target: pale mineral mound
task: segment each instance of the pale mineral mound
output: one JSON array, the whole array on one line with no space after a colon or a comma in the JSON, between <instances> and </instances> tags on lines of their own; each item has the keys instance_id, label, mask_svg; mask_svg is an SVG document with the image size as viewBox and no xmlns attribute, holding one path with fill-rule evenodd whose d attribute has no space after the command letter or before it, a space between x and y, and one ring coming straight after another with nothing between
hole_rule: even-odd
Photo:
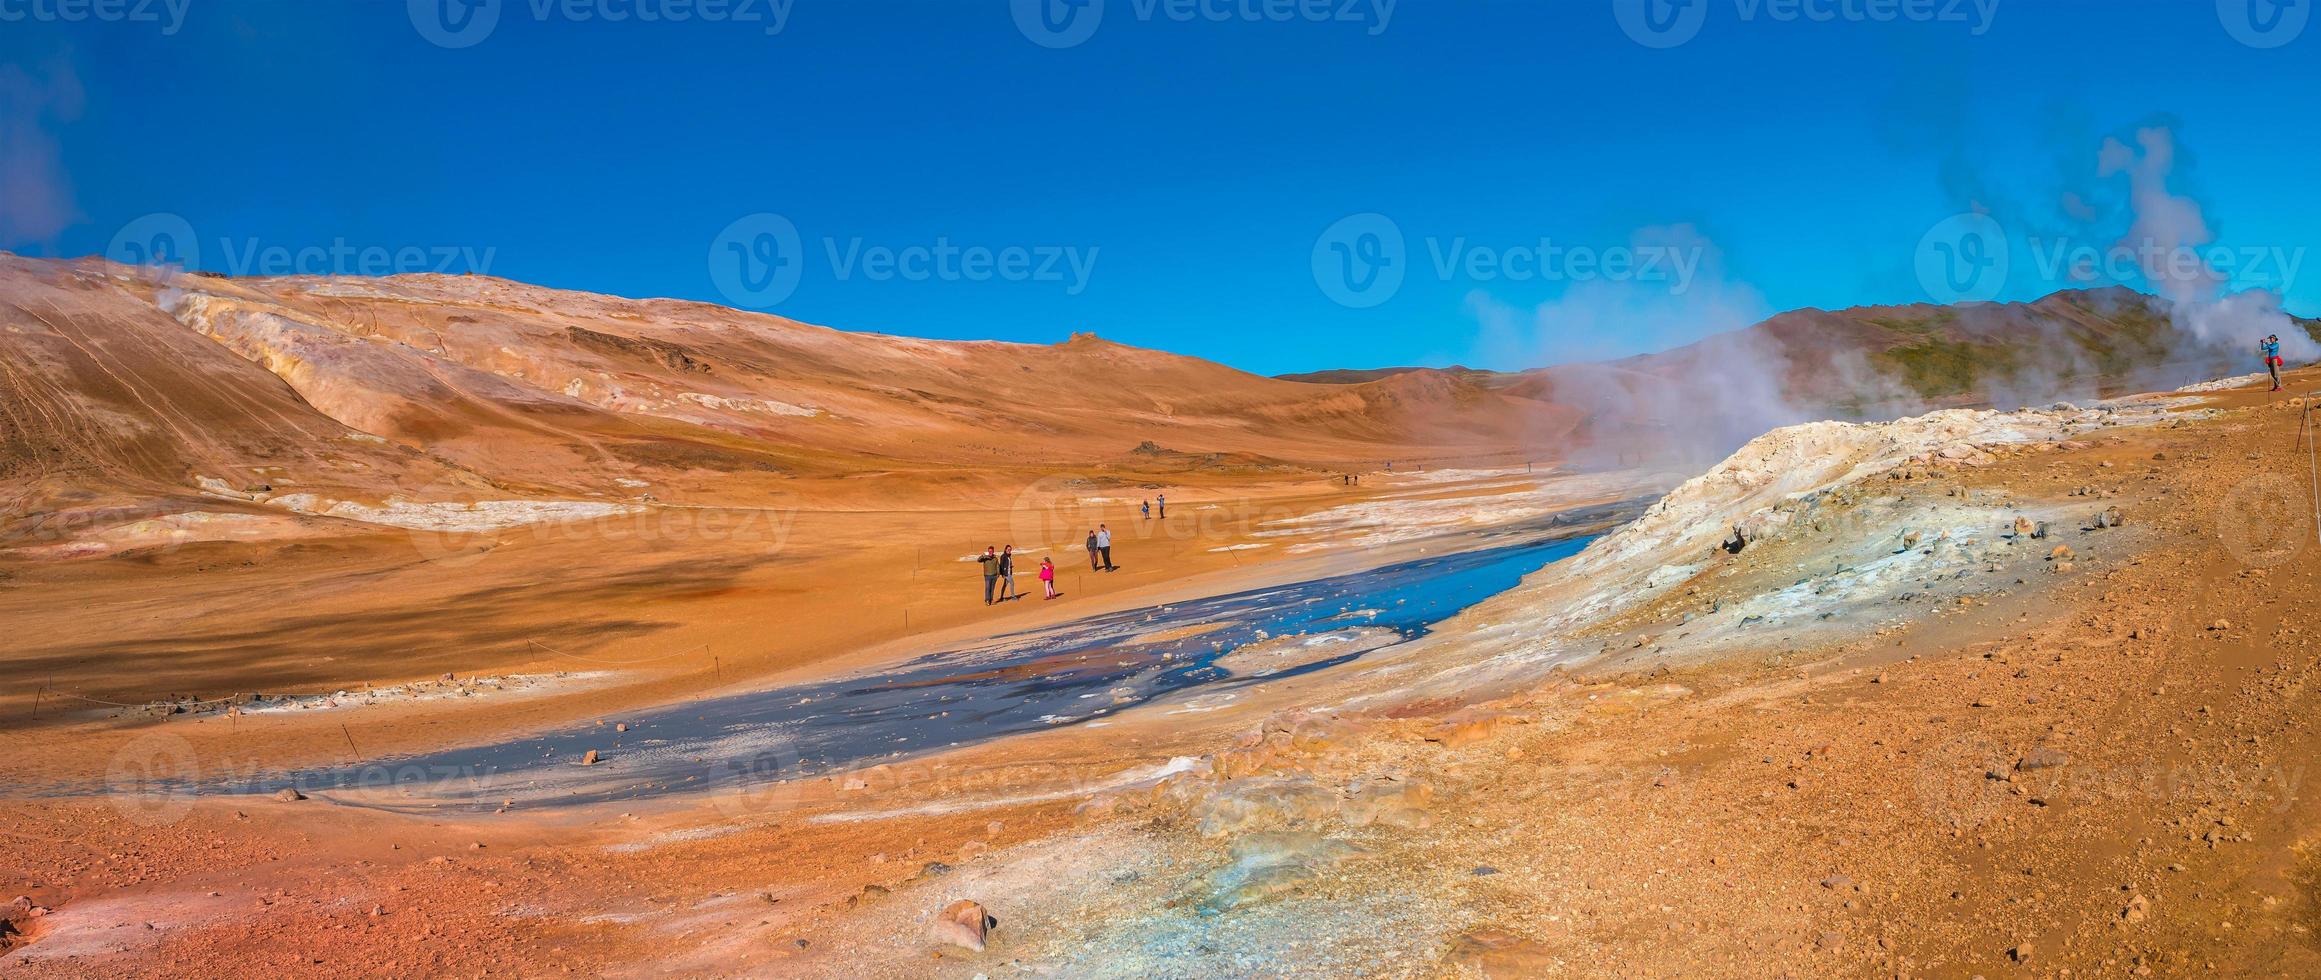
<instances>
[{"instance_id":1,"label":"pale mineral mound","mask_svg":"<svg viewBox=\"0 0 2321 980\"><path fill-rule=\"evenodd\" d=\"M1946 410L1889 422L1859 423L1823 421L1778 428L1750 442L1721 463L1674 489L1632 522L1595 541L1580 554L1540 570L1515 588L1478 605L1435 631L1461 648L1435 680L1468 686L1493 678L1531 676L1551 663L1580 661L1601 651L1601 638L1622 616L1698 581L1732 555L1727 546L1738 539L1744 552L1789 538L1800 520L1834 498L1866 495L1869 482L1908 468L1972 467L1989 464L1997 453L2050 450L2109 426L2149 424L2163 417L2166 400L2129 400L2086 409L2066 404L2014 411ZM1922 525L1930 542L1949 522L1989 529L1994 539L2012 510L1983 502L1942 507L1886 508L1864 516L1845 539L1813 546L1819 567L1846 569L1828 580L1860 598L1872 589L1899 588L1907 570L1861 568L1897 551L1899 534ZM1790 581L1766 581L1761 594L1736 595L1731 606L1762 605ZM1928 564L1964 558L1943 556Z\"/></svg>"}]
</instances>

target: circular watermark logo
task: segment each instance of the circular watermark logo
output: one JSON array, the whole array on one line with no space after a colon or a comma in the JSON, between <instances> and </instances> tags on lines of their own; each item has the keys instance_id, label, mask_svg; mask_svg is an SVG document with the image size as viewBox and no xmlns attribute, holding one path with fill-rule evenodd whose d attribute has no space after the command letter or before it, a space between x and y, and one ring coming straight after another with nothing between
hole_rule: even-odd
<instances>
[{"instance_id":1,"label":"circular watermark logo","mask_svg":"<svg viewBox=\"0 0 2321 980\"><path fill-rule=\"evenodd\" d=\"M1011 11L1018 30L1033 43L1052 49L1066 49L1082 44L1093 35L1103 18L1105 0L1011 0Z\"/></svg>"},{"instance_id":2,"label":"circular watermark logo","mask_svg":"<svg viewBox=\"0 0 2321 980\"><path fill-rule=\"evenodd\" d=\"M414 27L425 40L445 49L461 49L477 45L490 36L499 21L502 0L407 0L407 12Z\"/></svg>"},{"instance_id":3,"label":"circular watermark logo","mask_svg":"<svg viewBox=\"0 0 2321 980\"><path fill-rule=\"evenodd\" d=\"M105 253L109 260L120 264L138 266L171 266L190 269L198 263L199 249L194 229L186 219L174 213L155 213L142 216L124 225L111 240Z\"/></svg>"},{"instance_id":4,"label":"circular watermark logo","mask_svg":"<svg viewBox=\"0 0 2321 980\"><path fill-rule=\"evenodd\" d=\"M733 306L751 309L765 309L786 300L797 288L803 271L804 251L799 231L790 220L779 214L761 212L742 217L727 225L710 244L706 260L712 283Z\"/></svg>"},{"instance_id":5,"label":"circular watermark logo","mask_svg":"<svg viewBox=\"0 0 2321 980\"><path fill-rule=\"evenodd\" d=\"M2218 17L2228 34L2236 41L2251 48L2268 49L2280 47L2297 39L2306 28L2311 16L2310 0L2216 0Z\"/></svg>"},{"instance_id":6,"label":"circular watermark logo","mask_svg":"<svg viewBox=\"0 0 2321 980\"><path fill-rule=\"evenodd\" d=\"M135 738L115 752L107 768L106 783L114 808L132 823L147 827L168 826L182 820L191 810L200 773L197 757L189 742L180 736L149 732Z\"/></svg>"},{"instance_id":7,"label":"circular watermark logo","mask_svg":"<svg viewBox=\"0 0 2321 980\"><path fill-rule=\"evenodd\" d=\"M1310 258L1313 278L1324 295L1344 307L1359 309L1374 307L1389 301L1401 287L1406 274L1407 256L1404 238L1398 225L1383 214L1368 212L1344 217L1326 228L1316 240Z\"/></svg>"},{"instance_id":8,"label":"circular watermark logo","mask_svg":"<svg viewBox=\"0 0 2321 980\"><path fill-rule=\"evenodd\" d=\"M711 762L708 780L713 806L729 819L744 820L778 814L794 805L805 776L799 755L789 739L779 734L750 736L751 744L717 756Z\"/></svg>"},{"instance_id":9,"label":"circular watermark logo","mask_svg":"<svg viewBox=\"0 0 2321 980\"><path fill-rule=\"evenodd\" d=\"M2264 472L2244 478L2229 489L2218 502L2215 516L2216 532L2227 550L2245 565L2257 568L2269 568L2287 561L2303 549L2313 534L2310 497L2298 482L2279 473Z\"/></svg>"},{"instance_id":10,"label":"circular watermark logo","mask_svg":"<svg viewBox=\"0 0 2321 980\"><path fill-rule=\"evenodd\" d=\"M2010 248L2003 226L1986 214L1961 213L1935 224L1919 241L1915 255L1915 268L1920 284L1930 298L1939 303L1988 302L2001 294L2009 274Z\"/></svg>"},{"instance_id":11,"label":"circular watermark logo","mask_svg":"<svg viewBox=\"0 0 2321 980\"><path fill-rule=\"evenodd\" d=\"M1612 0L1615 17L1624 33L1638 44L1655 49L1666 49L1683 45L1696 37L1705 22L1709 0Z\"/></svg>"},{"instance_id":12,"label":"circular watermark logo","mask_svg":"<svg viewBox=\"0 0 2321 980\"><path fill-rule=\"evenodd\" d=\"M1105 520L1100 503L1087 496L1086 489L1069 477L1049 476L1036 479L1015 496L1009 511L1009 530L1012 540L993 543L1018 546L1019 550L1038 547L1064 548L1078 545Z\"/></svg>"}]
</instances>

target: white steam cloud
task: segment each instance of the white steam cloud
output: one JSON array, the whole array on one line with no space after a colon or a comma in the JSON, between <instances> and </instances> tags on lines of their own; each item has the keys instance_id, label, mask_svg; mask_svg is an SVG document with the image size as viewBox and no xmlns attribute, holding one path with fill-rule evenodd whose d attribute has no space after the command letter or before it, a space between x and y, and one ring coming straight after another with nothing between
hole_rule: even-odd
<instances>
[{"instance_id":1,"label":"white steam cloud","mask_svg":"<svg viewBox=\"0 0 2321 980\"><path fill-rule=\"evenodd\" d=\"M1649 461L1711 461L1768 429L1815 417L1788 397L1793 366L1779 339L1746 330L1773 312L1757 288L1729 276L1722 251L1694 226L1681 224L1643 228L1631 237L1634 254L1668 256L1666 267L1690 270L1684 275L1589 279L1570 283L1561 296L1526 311L1476 290L1467 303L1480 326L1475 357L1483 365L1513 370L1552 364L1533 373L1545 397L1580 414L1555 431L1534 433L1536 443L1555 446L1583 465L1632 465ZM1633 356L1660 352L1647 363Z\"/></svg>"},{"instance_id":2,"label":"white steam cloud","mask_svg":"<svg viewBox=\"0 0 2321 980\"><path fill-rule=\"evenodd\" d=\"M2198 344L2213 349L2252 349L2258 339L2273 333L2281 338L2284 356L2308 360L2321 356L2321 348L2282 311L2280 295L2266 289L2230 290L2230 277L2208 263L2204 252L2217 241L2198 201L2169 187L2178 156L2174 133L2162 125L2137 129L2134 146L2107 136L2098 154L2098 173L2102 178L2126 177L2133 220L2117 247L2132 250L2147 282L2169 305L2172 322Z\"/></svg>"}]
</instances>

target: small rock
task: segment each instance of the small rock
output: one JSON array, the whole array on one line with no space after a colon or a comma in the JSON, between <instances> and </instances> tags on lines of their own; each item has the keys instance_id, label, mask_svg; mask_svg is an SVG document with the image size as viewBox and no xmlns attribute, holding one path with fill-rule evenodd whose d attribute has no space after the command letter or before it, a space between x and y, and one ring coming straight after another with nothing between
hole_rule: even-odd
<instances>
[{"instance_id":1,"label":"small rock","mask_svg":"<svg viewBox=\"0 0 2321 980\"><path fill-rule=\"evenodd\" d=\"M2006 951L2009 959L2018 964L2030 961L2034 955L2035 947L2029 943L2023 943Z\"/></svg>"},{"instance_id":2,"label":"small rock","mask_svg":"<svg viewBox=\"0 0 2321 980\"><path fill-rule=\"evenodd\" d=\"M1853 888L1855 883L1850 877L1842 874L1834 874L1819 881L1822 888L1833 890L1849 890Z\"/></svg>"},{"instance_id":3,"label":"small rock","mask_svg":"<svg viewBox=\"0 0 2321 980\"><path fill-rule=\"evenodd\" d=\"M982 905L971 900L962 899L954 902L941 911L930 924L930 933L937 941L979 952L984 951L989 930L996 927L997 922Z\"/></svg>"},{"instance_id":4,"label":"small rock","mask_svg":"<svg viewBox=\"0 0 2321 980\"><path fill-rule=\"evenodd\" d=\"M307 799L308 798L294 788L285 787L272 795L274 799L281 802L293 802Z\"/></svg>"},{"instance_id":5,"label":"small rock","mask_svg":"<svg viewBox=\"0 0 2321 980\"><path fill-rule=\"evenodd\" d=\"M581 761L581 765L588 766L592 766L598 763L600 756L598 751L593 749L586 752Z\"/></svg>"},{"instance_id":6,"label":"small rock","mask_svg":"<svg viewBox=\"0 0 2321 980\"><path fill-rule=\"evenodd\" d=\"M1490 977L1541 976L1562 972L1568 965L1547 947L1516 934L1495 928L1486 927L1468 932L1454 941L1447 959L1477 974Z\"/></svg>"},{"instance_id":7,"label":"small rock","mask_svg":"<svg viewBox=\"0 0 2321 980\"><path fill-rule=\"evenodd\" d=\"M2050 561L2066 561L2075 557L2075 551L2067 545L2056 545L2048 555Z\"/></svg>"},{"instance_id":8,"label":"small rock","mask_svg":"<svg viewBox=\"0 0 2321 980\"><path fill-rule=\"evenodd\" d=\"M2041 746L2030 751L2017 763L2016 769L2026 771L2063 766L2069 764L2071 760L2067 753L2051 747Z\"/></svg>"}]
</instances>

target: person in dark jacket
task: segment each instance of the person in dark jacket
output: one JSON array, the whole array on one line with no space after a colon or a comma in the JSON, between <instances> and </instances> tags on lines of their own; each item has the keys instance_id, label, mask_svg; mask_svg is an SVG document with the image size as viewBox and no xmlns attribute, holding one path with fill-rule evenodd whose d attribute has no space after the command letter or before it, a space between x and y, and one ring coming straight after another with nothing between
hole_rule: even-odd
<instances>
[{"instance_id":1,"label":"person in dark jacket","mask_svg":"<svg viewBox=\"0 0 2321 980\"><path fill-rule=\"evenodd\" d=\"M995 588L1000 574L1001 560L996 551L996 546L987 546L986 552L977 559L982 571L984 582L984 601L987 606L993 604Z\"/></svg>"},{"instance_id":2,"label":"person in dark jacket","mask_svg":"<svg viewBox=\"0 0 2321 980\"><path fill-rule=\"evenodd\" d=\"M1086 539L1086 547L1092 571L1101 570L1097 532L1090 529Z\"/></svg>"},{"instance_id":3,"label":"person in dark jacket","mask_svg":"<svg viewBox=\"0 0 2321 980\"><path fill-rule=\"evenodd\" d=\"M999 557L999 575L1001 582L1001 602L1020 597L1014 581L1014 561L1011 544L1003 549Z\"/></svg>"}]
</instances>

